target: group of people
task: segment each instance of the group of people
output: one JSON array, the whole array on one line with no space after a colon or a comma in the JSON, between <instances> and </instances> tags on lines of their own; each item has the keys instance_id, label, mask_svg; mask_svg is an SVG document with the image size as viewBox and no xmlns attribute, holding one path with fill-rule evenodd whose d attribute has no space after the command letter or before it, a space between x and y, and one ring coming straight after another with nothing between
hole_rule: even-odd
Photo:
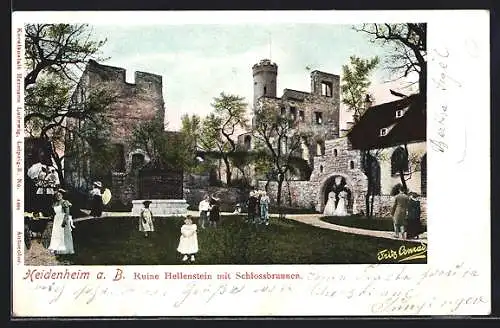
<instances>
[{"instance_id":1,"label":"group of people","mask_svg":"<svg viewBox=\"0 0 500 328\"><path fill-rule=\"evenodd\" d=\"M53 166L49 166L39 163L35 166L28 171L28 175L32 178L35 188L34 204L37 211L42 213L44 216L48 216L51 212L51 204L54 196L56 192L60 186L60 181L56 170Z\"/></svg>"},{"instance_id":2,"label":"group of people","mask_svg":"<svg viewBox=\"0 0 500 328\"><path fill-rule=\"evenodd\" d=\"M214 196L206 195L200 202L198 208L200 220L201 229L205 229L207 225L210 227L216 228L217 224L220 219L220 207L219 203L220 199Z\"/></svg>"},{"instance_id":3,"label":"group of people","mask_svg":"<svg viewBox=\"0 0 500 328\"><path fill-rule=\"evenodd\" d=\"M401 187L398 194L395 199L391 212L393 219L395 238L412 239L418 238L423 229L420 218L421 212L420 202L416 193L411 192L408 194L405 188Z\"/></svg>"},{"instance_id":4,"label":"group of people","mask_svg":"<svg viewBox=\"0 0 500 328\"><path fill-rule=\"evenodd\" d=\"M253 190L249 193L248 204L247 202L248 215L246 221L248 223L269 225L269 209L270 199L265 190Z\"/></svg>"},{"instance_id":5,"label":"group of people","mask_svg":"<svg viewBox=\"0 0 500 328\"><path fill-rule=\"evenodd\" d=\"M347 187L344 187L340 192L336 193L333 191L328 192L328 199L324 209L323 215L327 216L347 216L348 214L347 208L348 204L348 196Z\"/></svg>"}]
</instances>

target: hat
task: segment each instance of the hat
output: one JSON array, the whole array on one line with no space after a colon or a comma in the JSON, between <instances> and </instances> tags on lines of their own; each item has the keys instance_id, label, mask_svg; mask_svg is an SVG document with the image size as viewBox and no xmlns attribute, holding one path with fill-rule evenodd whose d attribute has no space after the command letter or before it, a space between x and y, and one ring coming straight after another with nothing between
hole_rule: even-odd
<instances>
[{"instance_id":1,"label":"hat","mask_svg":"<svg viewBox=\"0 0 500 328\"><path fill-rule=\"evenodd\" d=\"M152 201L147 200L143 202L143 205L148 205L152 203Z\"/></svg>"},{"instance_id":2,"label":"hat","mask_svg":"<svg viewBox=\"0 0 500 328\"><path fill-rule=\"evenodd\" d=\"M102 187L102 183L99 181L97 181L93 183L93 185L98 187L101 188Z\"/></svg>"},{"instance_id":3,"label":"hat","mask_svg":"<svg viewBox=\"0 0 500 328\"><path fill-rule=\"evenodd\" d=\"M61 188L57 189L57 193L58 192L62 194L66 193L67 191Z\"/></svg>"}]
</instances>

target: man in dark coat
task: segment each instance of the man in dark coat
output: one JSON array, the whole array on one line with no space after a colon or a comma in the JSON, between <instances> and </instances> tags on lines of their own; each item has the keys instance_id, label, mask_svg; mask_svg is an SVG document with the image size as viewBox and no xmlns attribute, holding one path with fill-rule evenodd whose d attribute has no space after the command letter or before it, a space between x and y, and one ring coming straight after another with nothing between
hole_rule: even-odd
<instances>
[{"instance_id":1,"label":"man in dark coat","mask_svg":"<svg viewBox=\"0 0 500 328\"><path fill-rule=\"evenodd\" d=\"M255 223L257 211L257 203L258 199L257 198L255 195L255 191L251 191L249 196L247 209L248 213L247 222L254 223Z\"/></svg>"},{"instance_id":2,"label":"man in dark coat","mask_svg":"<svg viewBox=\"0 0 500 328\"><path fill-rule=\"evenodd\" d=\"M408 210L407 219L407 238L417 238L422 231L421 218L421 209L420 202L418 199L418 195L414 193L410 193L409 198Z\"/></svg>"}]
</instances>

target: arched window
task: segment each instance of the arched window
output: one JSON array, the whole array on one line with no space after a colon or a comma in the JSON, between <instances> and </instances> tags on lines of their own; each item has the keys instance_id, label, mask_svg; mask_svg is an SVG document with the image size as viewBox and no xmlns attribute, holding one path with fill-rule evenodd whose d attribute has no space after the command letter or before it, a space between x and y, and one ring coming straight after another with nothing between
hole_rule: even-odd
<instances>
[{"instance_id":1,"label":"arched window","mask_svg":"<svg viewBox=\"0 0 500 328\"><path fill-rule=\"evenodd\" d=\"M420 165L421 169L421 195L426 197L426 185L427 179L426 160L426 155L425 153L423 157L422 157Z\"/></svg>"},{"instance_id":2,"label":"arched window","mask_svg":"<svg viewBox=\"0 0 500 328\"><path fill-rule=\"evenodd\" d=\"M334 149L334 156L337 157L338 156L338 152L337 149Z\"/></svg>"},{"instance_id":3,"label":"arched window","mask_svg":"<svg viewBox=\"0 0 500 328\"><path fill-rule=\"evenodd\" d=\"M244 137L244 145L246 150L250 150L251 148L251 136L248 135Z\"/></svg>"},{"instance_id":4,"label":"arched window","mask_svg":"<svg viewBox=\"0 0 500 328\"><path fill-rule=\"evenodd\" d=\"M363 168L364 172L368 179L368 183L370 184L368 188L371 189L371 193L374 195L381 195L381 173L380 166L379 162L376 157L368 153L363 158Z\"/></svg>"},{"instance_id":5,"label":"arched window","mask_svg":"<svg viewBox=\"0 0 500 328\"><path fill-rule=\"evenodd\" d=\"M132 170L138 169L139 168L144 164L145 158L143 154L139 153L136 153L132 155L132 161L131 166Z\"/></svg>"},{"instance_id":6,"label":"arched window","mask_svg":"<svg viewBox=\"0 0 500 328\"><path fill-rule=\"evenodd\" d=\"M409 168L409 166L408 155L406 151L403 147L399 147L394 150L394 151L391 157L391 174L393 175L397 175L401 170L404 172L408 172Z\"/></svg>"},{"instance_id":7,"label":"arched window","mask_svg":"<svg viewBox=\"0 0 500 328\"><path fill-rule=\"evenodd\" d=\"M113 169L116 171L121 172L125 171L125 158L124 145L122 144L115 144L113 145L114 149L114 162Z\"/></svg>"},{"instance_id":8,"label":"arched window","mask_svg":"<svg viewBox=\"0 0 500 328\"><path fill-rule=\"evenodd\" d=\"M349 164L350 169L354 169L355 165L354 166L354 161L350 161Z\"/></svg>"},{"instance_id":9,"label":"arched window","mask_svg":"<svg viewBox=\"0 0 500 328\"><path fill-rule=\"evenodd\" d=\"M316 146L316 155L319 156L323 156L324 154L324 148L325 150L324 142L322 141L317 141Z\"/></svg>"},{"instance_id":10,"label":"arched window","mask_svg":"<svg viewBox=\"0 0 500 328\"><path fill-rule=\"evenodd\" d=\"M323 173L323 167L324 166L320 165L320 173Z\"/></svg>"}]
</instances>

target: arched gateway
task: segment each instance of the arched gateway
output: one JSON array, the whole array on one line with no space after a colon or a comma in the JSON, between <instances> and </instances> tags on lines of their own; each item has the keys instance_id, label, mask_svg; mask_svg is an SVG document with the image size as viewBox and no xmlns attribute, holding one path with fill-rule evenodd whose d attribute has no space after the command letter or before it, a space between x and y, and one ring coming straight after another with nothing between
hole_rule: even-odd
<instances>
[{"instance_id":1,"label":"arched gateway","mask_svg":"<svg viewBox=\"0 0 500 328\"><path fill-rule=\"evenodd\" d=\"M320 188L318 194L317 204L318 204L317 210L323 212L324 208L327 201L329 192L332 191L338 195L339 191L346 190L348 194L348 212L351 213L352 211L352 189L353 187L351 179L347 176L343 174L339 173L332 173L319 184Z\"/></svg>"}]
</instances>

